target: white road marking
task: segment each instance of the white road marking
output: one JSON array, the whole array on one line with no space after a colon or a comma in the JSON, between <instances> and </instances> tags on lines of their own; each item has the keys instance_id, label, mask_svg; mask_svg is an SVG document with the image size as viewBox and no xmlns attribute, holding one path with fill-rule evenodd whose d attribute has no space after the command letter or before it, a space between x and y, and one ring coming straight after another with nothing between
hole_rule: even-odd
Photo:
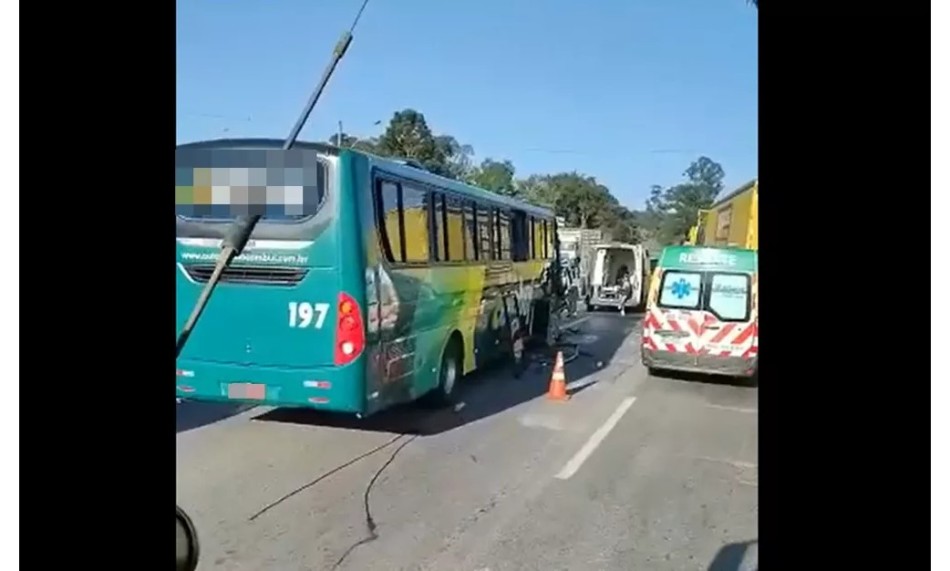
<instances>
[{"instance_id":1,"label":"white road marking","mask_svg":"<svg viewBox=\"0 0 950 571\"><path fill-rule=\"evenodd\" d=\"M575 474L585 461L596 449L620 420L625 413L632 405L635 401L637 397L628 397L622 401L618 407L604 423L591 436L576 454L575 454L555 477L564 480L568 479Z\"/></svg>"},{"instance_id":2,"label":"white road marking","mask_svg":"<svg viewBox=\"0 0 950 571\"><path fill-rule=\"evenodd\" d=\"M721 458L717 458L702 456L695 456L694 459L704 461L725 464L732 466L739 469L757 469L757 463Z\"/></svg>"},{"instance_id":3,"label":"white road marking","mask_svg":"<svg viewBox=\"0 0 950 571\"><path fill-rule=\"evenodd\" d=\"M710 408L748 414L758 414L758 408L739 407L723 405L711 404L708 403L704 405L709 408Z\"/></svg>"}]
</instances>

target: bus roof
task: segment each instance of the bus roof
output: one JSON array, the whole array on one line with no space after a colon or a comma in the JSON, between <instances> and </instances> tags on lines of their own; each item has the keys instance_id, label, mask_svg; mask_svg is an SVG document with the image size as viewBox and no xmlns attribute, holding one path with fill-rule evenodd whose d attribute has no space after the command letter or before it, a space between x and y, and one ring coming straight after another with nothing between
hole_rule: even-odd
<instances>
[{"instance_id":1,"label":"bus roof","mask_svg":"<svg viewBox=\"0 0 950 571\"><path fill-rule=\"evenodd\" d=\"M258 149L281 149L284 143L282 139L260 138L238 138L232 139L225 138L177 144L175 149L201 149L205 148L214 149L218 148L237 149L245 148ZM294 143L294 147L314 150L331 154L339 154L339 148L327 143L298 141Z\"/></svg>"},{"instance_id":2,"label":"bus roof","mask_svg":"<svg viewBox=\"0 0 950 571\"><path fill-rule=\"evenodd\" d=\"M658 265L666 269L690 270L699 271L728 271L751 272L757 271L757 251L747 249L692 246L670 246L663 249Z\"/></svg>"},{"instance_id":3,"label":"bus roof","mask_svg":"<svg viewBox=\"0 0 950 571\"><path fill-rule=\"evenodd\" d=\"M602 243L597 243L591 246L594 249L606 249L611 248L620 249L637 250L638 248L642 248L642 244L636 244L620 242L604 242Z\"/></svg>"},{"instance_id":4,"label":"bus roof","mask_svg":"<svg viewBox=\"0 0 950 571\"><path fill-rule=\"evenodd\" d=\"M498 194L452 179L440 176L398 160L381 157L358 150L345 149L345 152L351 152L363 154L371 158L373 165L388 173L418 181L422 183L438 186L446 190L471 197L475 199L493 203L515 209L544 218L554 218L554 214L551 210L533 205L510 197Z\"/></svg>"},{"instance_id":5,"label":"bus roof","mask_svg":"<svg viewBox=\"0 0 950 571\"><path fill-rule=\"evenodd\" d=\"M413 165L404 160L381 157L365 151L339 147L327 143L298 141L293 144L296 149L311 149L315 151L338 156L341 152L361 154L368 157L373 165L389 173L419 181L424 184L435 185L450 191L469 196L475 199L493 203L522 211L542 218L554 218L554 214L551 210L463 183L459 181L440 176ZM175 147L179 149L232 148L281 149L284 143L283 139L255 138L219 139L180 144Z\"/></svg>"}]
</instances>

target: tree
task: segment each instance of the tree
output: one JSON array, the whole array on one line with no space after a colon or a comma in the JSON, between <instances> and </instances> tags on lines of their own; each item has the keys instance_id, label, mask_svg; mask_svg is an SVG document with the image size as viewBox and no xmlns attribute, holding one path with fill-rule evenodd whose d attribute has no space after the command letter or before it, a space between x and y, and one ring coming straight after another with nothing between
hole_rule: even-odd
<instances>
[{"instance_id":1,"label":"tree","mask_svg":"<svg viewBox=\"0 0 950 571\"><path fill-rule=\"evenodd\" d=\"M695 225L699 210L709 208L723 188L724 170L720 164L707 157L703 156L691 163L684 173L687 181L665 189L655 185L651 189L650 196L647 201L647 210L656 224L655 232L659 241L665 244L674 243L686 237L689 229Z\"/></svg>"},{"instance_id":2,"label":"tree","mask_svg":"<svg viewBox=\"0 0 950 571\"><path fill-rule=\"evenodd\" d=\"M510 160L498 161L486 157L480 165L468 174L467 181L471 184L502 195L514 196L518 193L514 181L515 167Z\"/></svg>"},{"instance_id":3,"label":"tree","mask_svg":"<svg viewBox=\"0 0 950 571\"><path fill-rule=\"evenodd\" d=\"M465 180L473 170L471 157L474 153L473 148L469 145L460 144L452 135L440 135L435 137L436 143L439 147L441 152L445 157L445 176L459 180Z\"/></svg>"},{"instance_id":4,"label":"tree","mask_svg":"<svg viewBox=\"0 0 950 571\"><path fill-rule=\"evenodd\" d=\"M378 149L383 155L416 160L431 172L442 175L447 175L451 174L448 167L446 141L438 142L426 122L424 115L413 109L405 109L394 114L384 133L379 139Z\"/></svg>"},{"instance_id":5,"label":"tree","mask_svg":"<svg viewBox=\"0 0 950 571\"><path fill-rule=\"evenodd\" d=\"M604 212L601 217L601 228L607 232L612 240L636 244L643 242L644 238L641 233L636 214L624 206L618 204Z\"/></svg>"},{"instance_id":6,"label":"tree","mask_svg":"<svg viewBox=\"0 0 950 571\"><path fill-rule=\"evenodd\" d=\"M618 240L637 242L639 238L634 213L620 204L607 187L597 182L596 178L573 172L549 175L532 175L525 179L514 181L514 196L531 203L553 209L556 215L563 217L568 225L586 228L602 228Z\"/></svg>"},{"instance_id":7,"label":"tree","mask_svg":"<svg viewBox=\"0 0 950 571\"><path fill-rule=\"evenodd\" d=\"M533 174L524 179L515 179L516 169L512 161L485 158L476 166L473 162L474 151L470 145L461 144L452 134L434 134L421 111L405 109L394 113L382 136L363 139L345 133L332 135L327 139L332 143L381 155L416 160L433 173L469 183L499 194L517 197L522 200L551 209L570 226L601 229L614 240L644 244L651 248L680 241L695 223L698 211L709 207L723 188L724 173L721 165L707 157L700 157L683 172L684 182L667 188L652 186L645 210L637 211L623 206L606 186L599 183L594 177L574 171L551 174Z\"/></svg>"},{"instance_id":8,"label":"tree","mask_svg":"<svg viewBox=\"0 0 950 571\"><path fill-rule=\"evenodd\" d=\"M547 177L546 184L546 192L549 196L554 198L553 205L556 214L565 218L569 226L575 226L583 228L597 228L603 220L603 213L618 203L607 188L597 183L595 178L575 172L557 174Z\"/></svg>"},{"instance_id":9,"label":"tree","mask_svg":"<svg viewBox=\"0 0 950 571\"><path fill-rule=\"evenodd\" d=\"M343 147L353 148L367 152L376 153L377 141L375 138L363 139L344 133L342 135L335 133L328 138L328 142L336 146Z\"/></svg>"},{"instance_id":10,"label":"tree","mask_svg":"<svg viewBox=\"0 0 950 571\"><path fill-rule=\"evenodd\" d=\"M530 176L526 179L514 181L515 194L518 198L539 206L554 208L557 198L556 190L550 183L550 177L545 175L539 175L535 174Z\"/></svg>"}]
</instances>

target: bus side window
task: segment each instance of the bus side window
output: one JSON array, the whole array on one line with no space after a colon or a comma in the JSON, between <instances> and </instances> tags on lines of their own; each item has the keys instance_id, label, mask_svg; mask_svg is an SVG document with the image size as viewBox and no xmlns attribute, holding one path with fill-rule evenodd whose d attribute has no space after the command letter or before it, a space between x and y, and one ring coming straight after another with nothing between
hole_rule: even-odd
<instances>
[{"instance_id":1,"label":"bus side window","mask_svg":"<svg viewBox=\"0 0 950 571\"><path fill-rule=\"evenodd\" d=\"M405 184L401 185L402 191L403 245L405 253L405 262L414 263L424 263L429 262L430 258L429 206L428 193L423 190Z\"/></svg>"},{"instance_id":2,"label":"bus side window","mask_svg":"<svg viewBox=\"0 0 950 571\"><path fill-rule=\"evenodd\" d=\"M433 259L437 261L448 261L446 250L447 250L445 216L445 196L441 193L433 192L431 195L431 213L433 233L432 238Z\"/></svg>"},{"instance_id":3,"label":"bus side window","mask_svg":"<svg viewBox=\"0 0 950 571\"><path fill-rule=\"evenodd\" d=\"M527 230L527 217L525 213L521 211L514 211L512 219L512 229L511 233L512 239L512 259L517 262L526 261L530 256L530 242Z\"/></svg>"},{"instance_id":4,"label":"bus side window","mask_svg":"<svg viewBox=\"0 0 950 571\"><path fill-rule=\"evenodd\" d=\"M491 260L493 251L492 246L492 219L490 210L487 206L481 205L477 205L477 219L479 242L479 254L481 260Z\"/></svg>"},{"instance_id":5,"label":"bus side window","mask_svg":"<svg viewBox=\"0 0 950 571\"><path fill-rule=\"evenodd\" d=\"M398 185L394 183L380 180L377 184L376 200L377 206L377 227L380 235L383 254L389 262L400 262L404 260L404 253L401 230L401 223L400 194Z\"/></svg>"},{"instance_id":6,"label":"bus side window","mask_svg":"<svg viewBox=\"0 0 950 571\"><path fill-rule=\"evenodd\" d=\"M550 226L547 220L541 220L541 257L546 260L551 255L551 251L548 248L548 234L550 231Z\"/></svg>"},{"instance_id":7,"label":"bus side window","mask_svg":"<svg viewBox=\"0 0 950 571\"><path fill-rule=\"evenodd\" d=\"M491 221L493 245L493 259L498 260L502 260L501 253L500 226L499 217L499 208L492 207L490 211L491 213Z\"/></svg>"},{"instance_id":8,"label":"bus side window","mask_svg":"<svg viewBox=\"0 0 950 571\"><path fill-rule=\"evenodd\" d=\"M546 259L546 254L544 250L545 236L545 229L546 221L542 220L537 220L536 225L536 244L535 249L538 259Z\"/></svg>"},{"instance_id":9,"label":"bus side window","mask_svg":"<svg viewBox=\"0 0 950 571\"><path fill-rule=\"evenodd\" d=\"M445 220L447 257L448 261L456 262L465 260L465 226L463 222L462 209L463 202L459 197L451 196L444 196L445 204Z\"/></svg>"},{"instance_id":10,"label":"bus side window","mask_svg":"<svg viewBox=\"0 0 950 571\"><path fill-rule=\"evenodd\" d=\"M537 246L538 242L536 232L537 224L536 219L532 216L530 219L529 237L530 243L529 255L531 259L538 259Z\"/></svg>"},{"instance_id":11,"label":"bus side window","mask_svg":"<svg viewBox=\"0 0 950 571\"><path fill-rule=\"evenodd\" d=\"M498 242L497 249L498 259L503 260L511 260L511 233L509 215L508 210L496 209L497 233L497 238Z\"/></svg>"},{"instance_id":12,"label":"bus side window","mask_svg":"<svg viewBox=\"0 0 950 571\"><path fill-rule=\"evenodd\" d=\"M463 201L464 209L464 223L465 227L464 231L465 249L466 260L471 261L476 261L479 259L478 252L478 231L476 223L476 206L474 201L468 200Z\"/></svg>"}]
</instances>

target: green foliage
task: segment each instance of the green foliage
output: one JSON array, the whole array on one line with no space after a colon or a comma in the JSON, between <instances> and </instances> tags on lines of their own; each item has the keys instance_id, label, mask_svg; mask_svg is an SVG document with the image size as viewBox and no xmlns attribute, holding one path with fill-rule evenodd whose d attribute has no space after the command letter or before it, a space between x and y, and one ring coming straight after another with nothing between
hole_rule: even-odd
<instances>
[{"instance_id":1,"label":"green foliage","mask_svg":"<svg viewBox=\"0 0 950 571\"><path fill-rule=\"evenodd\" d=\"M472 163L472 158L474 151L471 145L461 144L453 137L449 135L440 135L435 137L436 143L440 149L445 162L442 171L447 177L459 180L465 180L469 174L473 170Z\"/></svg>"},{"instance_id":2,"label":"green foliage","mask_svg":"<svg viewBox=\"0 0 950 571\"><path fill-rule=\"evenodd\" d=\"M411 109L395 112L385 131L379 139L378 146L379 153L383 155L416 160L432 172L442 175L448 175L446 152L449 150L447 145L438 141L428 126L423 114Z\"/></svg>"},{"instance_id":3,"label":"green foliage","mask_svg":"<svg viewBox=\"0 0 950 571\"><path fill-rule=\"evenodd\" d=\"M723 188L724 171L720 164L707 157L703 156L692 162L683 174L686 179L684 182L664 189L655 185L651 189L647 204L647 212L653 225L652 231L662 244L676 243L685 238L690 228L696 223L699 210L710 207Z\"/></svg>"},{"instance_id":4,"label":"green foliage","mask_svg":"<svg viewBox=\"0 0 950 571\"><path fill-rule=\"evenodd\" d=\"M635 243L646 243L652 247L679 242L695 223L698 210L710 206L721 189L724 173L721 165L704 156L691 163L684 173L685 181L669 188L652 187L645 211L635 211L621 205L609 189L591 176L574 171L551 174L533 174L523 179L515 179L516 169L511 160L486 158L476 165L472 146L461 143L451 135L433 133L422 113L412 109L395 112L382 134L378 137L363 139L343 133L328 137L331 144L354 148L383 156L415 159L431 172L468 183L504 195L513 196L531 203L551 208L572 227L603 229L613 240Z\"/></svg>"},{"instance_id":5,"label":"green foliage","mask_svg":"<svg viewBox=\"0 0 950 571\"><path fill-rule=\"evenodd\" d=\"M513 196L517 194L514 181L515 167L510 160L498 161L486 157L479 166L471 170L465 178L468 183L502 195Z\"/></svg>"},{"instance_id":6,"label":"green foliage","mask_svg":"<svg viewBox=\"0 0 950 571\"><path fill-rule=\"evenodd\" d=\"M514 181L515 190L515 194L518 198L537 205L553 209L558 198L556 189L551 186L550 181L550 175L542 175L534 174L525 179Z\"/></svg>"},{"instance_id":7,"label":"green foliage","mask_svg":"<svg viewBox=\"0 0 950 571\"><path fill-rule=\"evenodd\" d=\"M378 138L363 139L344 133L342 135L338 134L333 134L328 138L328 142L334 145L339 146L358 149L367 152L378 154ZM339 143L342 138L342 144Z\"/></svg>"}]
</instances>

